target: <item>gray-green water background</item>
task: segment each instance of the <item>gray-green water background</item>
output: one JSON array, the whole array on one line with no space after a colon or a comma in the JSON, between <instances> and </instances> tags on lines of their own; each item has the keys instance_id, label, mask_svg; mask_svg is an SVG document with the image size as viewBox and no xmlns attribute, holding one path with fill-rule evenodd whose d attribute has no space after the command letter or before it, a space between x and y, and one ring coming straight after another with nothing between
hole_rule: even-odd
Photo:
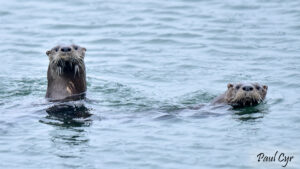
<instances>
[{"instance_id":1,"label":"gray-green water background","mask_svg":"<svg viewBox=\"0 0 300 169\"><path fill-rule=\"evenodd\" d=\"M38 169L43 168L103 168L130 169L141 168L145 169L220 168L240 169L245 168L282 168L280 163L257 163L256 154L263 152L271 156L277 151L296 156L294 160L288 164L288 168L300 168L300 158L299 126L300 122L300 56L300 0L223 0L134 0L102 0L71 0L62 1L56 0L0 0L0 168ZM56 45L74 43L87 47L86 60L88 88L85 104L92 116L85 118L70 119L66 120L49 115L45 110L52 105L44 100L47 84L46 75L48 59L44 52ZM266 103L253 108L234 110L226 108L213 108L207 105L213 98L225 91L228 82L245 82L254 81L269 85ZM200 109L194 110L189 108L201 104L206 105Z\"/></svg>"}]
</instances>

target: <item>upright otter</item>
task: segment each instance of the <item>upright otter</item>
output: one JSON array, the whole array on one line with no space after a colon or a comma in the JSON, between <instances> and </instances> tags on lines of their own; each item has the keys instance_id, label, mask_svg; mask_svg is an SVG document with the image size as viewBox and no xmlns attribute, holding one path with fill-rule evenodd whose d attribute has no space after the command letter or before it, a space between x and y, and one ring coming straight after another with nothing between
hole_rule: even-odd
<instances>
[{"instance_id":1,"label":"upright otter","mask_svg":"<svg viewBox=\"0 0 300 169\"><path fill-rule=\"evenodd\" d=\"M212 104L219 104L223 103L236 107L253 106L258 104L264 100L267 93L268 86L264 85L260 85L259 83L254 83L246 84L242 83L234 84L229 83L227 86L227 91L223 94L213 100Z\"/></svg>"},{"instance_id":2,"label":"upright otter","mask_svg":"<svg viewBox=\"0 0 300 169\"><path fill-rule=\"evenodd\" d=\"M47 75L48 83L46 97L53 101L60 100L76 100L81 99L85 97L86 87L86 76L84 60L85 53L86 49L77 45L72 45L68 46L58 46L54 47L46 52L49 58L49 63Z\"/></svg>"}]
</instances>

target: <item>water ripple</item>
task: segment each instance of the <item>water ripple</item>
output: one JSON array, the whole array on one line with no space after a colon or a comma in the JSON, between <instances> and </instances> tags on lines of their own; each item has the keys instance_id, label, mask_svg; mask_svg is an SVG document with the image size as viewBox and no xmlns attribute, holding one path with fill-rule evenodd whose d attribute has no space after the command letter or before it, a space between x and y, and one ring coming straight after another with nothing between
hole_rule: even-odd
<instances>
[{"instance_id":1,"label":"water ripple","mask_svg":"<svg viewBox=\"0 0 300 169\"><path fill-rule=\"evenodd\" d=\"M269 149L298 154L299 116L300 69L299 44L299 1L285 0L224 1L182 0L165 1L153 0L134 1L122 0L99 1L95 0L77 0L71 1L47 0L43 1L33 0L22 1L11 0L1 2L0 12L1 32L0 51L0 116L0 168L40 168L44 166L55 168L199 168L230 168L281 167L276 164L263 166L256 162L256 155ZM84 107L55 107L54 103L49 103L44 99L47 86L47 74L48 58L44 52L56 45L74 43L86 47L87 99L83 101ZM250 82L255 81L269 86L266 101L258 106L240 109L233 109L229 106L214 106L209 103L227 89L227 82ZM299 168L298 164L292 161L287 167Z\"/></svg>"}]
</instances>

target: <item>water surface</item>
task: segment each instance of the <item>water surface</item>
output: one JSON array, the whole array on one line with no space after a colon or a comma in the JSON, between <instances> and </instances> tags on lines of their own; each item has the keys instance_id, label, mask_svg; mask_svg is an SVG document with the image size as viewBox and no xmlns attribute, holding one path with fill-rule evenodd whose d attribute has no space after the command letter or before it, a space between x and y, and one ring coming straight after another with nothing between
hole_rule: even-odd
<instances>
[{"instance_id":1,"label":"water surface","mask_svg":"<svg viewBox=\"0 0 300 169\"><path fill-rule=\"evenodd\" d=\"M77 0L68 1L48 0L43 1L31 0L24 1L11 0L1 2L0 13L0 63L0 168L89 168L143 168L148 169L166 168L170 169L195 168L282 168L280 163L258 163L256 156L261 152L272 155L277 151L296 156L294 160L288 164L288 168L300 168L300 147L299 137L300 117L300 72L300 30L300 1L259 0L247 1L213 0L209 1L187 0L147 0L139 1L117 0L102 1L90 0L83 1ZM71 103L58 113L53 105L44 99L47 85L46 75L48 60L45 52L56 44L76 43L87 48L86 59L88 88L87 93L87 101ZM227 107L212 107L208 105L212 99L225 91L228 82L253 82L254 81L269 85L266 102L256 107L240 109L231 109Z\"/></svg>"}]
</instances>

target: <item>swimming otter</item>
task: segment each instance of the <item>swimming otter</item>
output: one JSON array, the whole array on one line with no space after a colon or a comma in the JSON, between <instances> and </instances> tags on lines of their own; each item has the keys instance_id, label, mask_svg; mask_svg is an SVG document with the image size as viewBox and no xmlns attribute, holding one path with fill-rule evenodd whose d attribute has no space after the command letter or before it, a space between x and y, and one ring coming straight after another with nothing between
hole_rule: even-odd
<instances>
[{"instance_id":1,"label":"swimming otter","mask_svg":"<svg viewBox=\"0 0 300 169\"><path fill-rule=\"evenodd\" d=\"M215 104L219 104L223 103L236 107L253 106L258 104L264 100L267 93L268 86L264 85L260 85L259 83L243 84L244 83L233 84L229 83L226 88L228 88L226 92L220 96L214 99L212 103Z\"/></svg>"},{"instance_id":2,"label":"swimming otter","mask_svg":"<svg viewBox=\"0 0 300 169\"><path fill-rule=\"evenodd\" d=\"M77 45L72 45L68 46L57 46L46 52L49 58L49 63L47 75L48 83L46 98L48 98L52 101L59 100L76 100L81 99L85 97L86 87L86 76L84 60L85 53L86 49Z\"/></svg>"}]
</instances>

